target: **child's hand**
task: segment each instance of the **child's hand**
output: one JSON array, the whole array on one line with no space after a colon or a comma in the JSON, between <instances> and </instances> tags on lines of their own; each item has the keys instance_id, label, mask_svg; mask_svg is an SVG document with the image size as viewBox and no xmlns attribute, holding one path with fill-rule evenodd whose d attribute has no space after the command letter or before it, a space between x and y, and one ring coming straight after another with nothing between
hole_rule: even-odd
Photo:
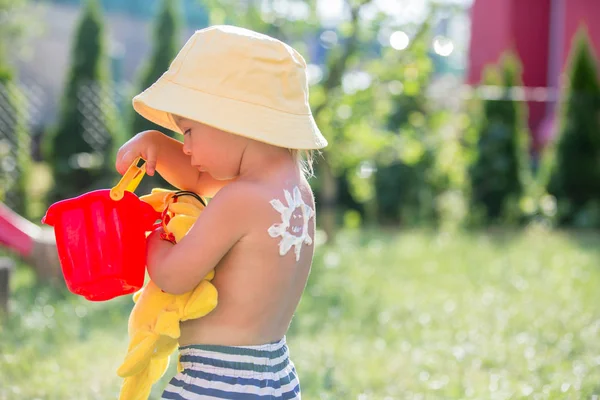
<instances>
[{"instance_id":1,"label":"child's hand","mask_svg":"<svg viewBox=\"0 0 600 400\"><path fill-rule=\"evenodd\" d=\"M164 135L158 131L151 130L141 132L137 134L120 147L116 159L116 170L122 175L124 174L135 159L140 156L146 161L145 166L147 174L151 176L155 173L159 150L159 141Z\"/></svg>"}]
</instances>

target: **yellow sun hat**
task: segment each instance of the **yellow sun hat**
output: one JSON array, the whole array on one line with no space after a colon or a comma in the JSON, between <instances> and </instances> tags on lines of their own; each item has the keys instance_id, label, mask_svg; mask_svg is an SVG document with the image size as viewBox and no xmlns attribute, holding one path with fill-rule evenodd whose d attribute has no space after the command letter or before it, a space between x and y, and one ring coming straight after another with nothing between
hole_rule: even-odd
<instances>
[{"instance_id":1,"label":"yellow sun hat","mask_svg":"<svg viewBox=\"0 0 600 400\"><path fill-rule=\"evenodd\" d=\"M278 39L243 28L226 25L217 25L196 31L185 44L164 74L151 86L133 99L133 107L143 117L169 130L182 133L172 115L184 117L232 133L277 146L294 149L319 149L327 146L327 142L317 126L310 108L305 59L295 50Z\"/></svg>"}]
</instances>

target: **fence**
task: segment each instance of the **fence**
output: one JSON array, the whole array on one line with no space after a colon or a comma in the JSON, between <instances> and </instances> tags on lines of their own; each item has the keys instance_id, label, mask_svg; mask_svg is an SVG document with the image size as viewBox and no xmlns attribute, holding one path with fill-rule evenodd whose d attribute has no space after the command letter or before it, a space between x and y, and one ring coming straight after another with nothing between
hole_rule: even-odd
<instances>
[{"instance_id":1,"label":"fence","mask_svg":"<svg viewBox=\"0 0 600 400\"><path fill-rule=\"evenodd\" d=\"M22 172L18 166L18 160L23 157L28 157L26 153L30 147L31 141L28 135L19 134L21 121L26 121L30 120L30 113L36 109L35 104L35 96L31 95L26 87L22 88L12 83L0 84L0 171L2 172L0 184L0 191L4 196L4 201L13 207L18 201L18 194L14 189Z\"/></svg>"},{"instance_id":2,"label":"fence","mask_svg":"<svg viewBox=\"0 0 600 400\"><path fill-rule=\"evenodd\" d=\"M57 100L36 83L10 83L0 83L0 200L12 209L18 209L23 201L18 186L24 172L19 161L28 159L41 160L41 138L52 129L59 111ZM107 89L92 85L81 85L77 94L77 110L83 118L81 124L83 128L82 137L91 148L91 153L73 154L69 163L72 168L86 168L95 162L94 153L101 153L103 148L107 145L109 137L105 124L107 117L110 124L119 124L122 119L124 104L130 99L129 86L124 85L116 90Z\"/></svg>"}]
</instances>

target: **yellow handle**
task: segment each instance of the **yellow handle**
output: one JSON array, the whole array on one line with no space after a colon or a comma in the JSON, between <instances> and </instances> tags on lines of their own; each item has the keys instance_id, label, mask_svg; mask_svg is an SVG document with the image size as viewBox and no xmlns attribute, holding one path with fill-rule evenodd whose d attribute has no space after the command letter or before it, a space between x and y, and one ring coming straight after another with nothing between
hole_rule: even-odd
<instances>
[{"instance_id":1,"label":"yellow handle","mask_svg":"<svg viewBox=\"0 0 600 400\"><path fill-rule=\"evenodd\" d=\"M141 157L137 157L132 163L126 172L122 177L120 181L110 191L110 196L112 200L118 201L122 199L125 191L134 192L141 180L145 174L145 161ZM138 166L140 159L144 162Z\"/></svg>"}]
</instances>

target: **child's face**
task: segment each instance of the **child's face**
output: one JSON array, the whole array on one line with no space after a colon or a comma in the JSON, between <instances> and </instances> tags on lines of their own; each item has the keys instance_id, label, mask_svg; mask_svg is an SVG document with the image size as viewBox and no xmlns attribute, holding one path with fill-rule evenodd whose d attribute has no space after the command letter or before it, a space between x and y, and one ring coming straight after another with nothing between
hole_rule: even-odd
<instances>
[{"instance_id":1,"label":"child's face","mask_svg":"<svg viewBox=\"0 0 600 400\"><path fill-rule=\"evenodd\" d=\"M218 129L198 122L178 117L177 121L179 126L184 134L184 139L183 152L187 155L191 156L191 164L197 168L202 172L207 172L214 178L218 180L227 180L232 179L239 175L239 171L242 153L245 147L245 138Z\"/></svg>"}]
</instances>

